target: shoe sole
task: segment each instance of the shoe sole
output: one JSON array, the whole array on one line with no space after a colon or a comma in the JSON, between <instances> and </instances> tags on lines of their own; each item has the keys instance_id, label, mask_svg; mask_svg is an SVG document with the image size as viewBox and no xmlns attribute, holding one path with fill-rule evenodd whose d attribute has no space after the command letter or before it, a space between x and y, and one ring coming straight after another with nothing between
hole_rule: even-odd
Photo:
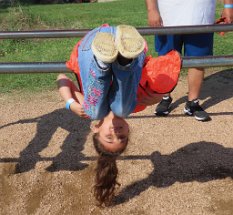
<instances>
[{"instance_id":1,"label":"shoe sole","mask_svg":"<svg viewBox=\"0 0 233 215\"><path fill-rule=\"evenodd\" d=\"M184 108L184 113L189 116L194 116L196 120L201 121L209 121L210 119L210 117L206 118L202 118L195 116L195 115Z\"/></svg>"},{"instance_id":2,"label":"shoe sole","mask_svg":"<svg viewBox=\"0 0 233 215\"><path fill-rule=\"evenodd\" d=\"M160 113L154 112L155 115L160 116L167 116L169 113L169 111L164 112Z\"/></svg>"},{"instance_id":3,"label":"shoe sole","mask_svg":"<svg viewBox=\"0 0 233 215\"><path fill-rule=\"evenodd\" d=\"M102 32L98 32L92 42L91 48L93 52L93 53L97 59L105 63L111 63L115 61L117 57L118 53L117 49L116 49L114 40L114 36L109 33Z\"/></svg>"},{"instance_id":4,"label":"shoe sole","mask_svg":"<svg viewBox=\"0 0 233 215\"><path fill-rule=\"evenodd\" d=\"M210 120L209 116L208 118L201 118L194 116L196 120L204 122L205 121L210 121Z\"/></svg>"},{"instance_id":5,"label":"shoe sole","mask_svg":"<svg viewBox=\"0 0 233 215\"><path fill-rule=\"evenodd\" d=\"M145 41L143 38L133 26L123 25L118 25L116 29L116 41L115 39L117 49L122 56L128 59L133 59L137 57L144 49L145 47Z\"/></svg>"}]
</instances>

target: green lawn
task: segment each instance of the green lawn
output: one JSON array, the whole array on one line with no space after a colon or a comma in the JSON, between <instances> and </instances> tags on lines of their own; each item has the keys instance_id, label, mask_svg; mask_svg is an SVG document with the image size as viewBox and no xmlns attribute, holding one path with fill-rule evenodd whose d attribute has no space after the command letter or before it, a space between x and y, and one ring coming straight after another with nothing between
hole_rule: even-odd
<instances>
[{"instance_id":1,"label":"green lawn","mask_svg":"<svg viewBox=\"0 0 233 215\"><path fill-rule=\"evenodd\" d=\"M0 25L2 30L30 30L53 29L70 29L93 28L98 26L104 23L108 23L112 25L123 24L129 24L138 27L147 26L147 14L145 4L143 0L123 0L106 3L78 4L37 5L17 6L0 9ZM0 40L0 62L38 62L61 61L67 60L73 47L79 38L60 38L58 39L35 39L13 40ZM24 74L20 75L0 75L0 93L12 92L16 90L25 91L48 90L56 88L55 84L56 74L33 74L27 75ZM223 37L215 34L215 55L229 55L233 53L233 35L232 32ZM149 54L156 55L153 46L153 36L146 36L150 50ZM217 6L217 15L219 15L221 10L221 5Z\"/></svg>"}]
</instances>

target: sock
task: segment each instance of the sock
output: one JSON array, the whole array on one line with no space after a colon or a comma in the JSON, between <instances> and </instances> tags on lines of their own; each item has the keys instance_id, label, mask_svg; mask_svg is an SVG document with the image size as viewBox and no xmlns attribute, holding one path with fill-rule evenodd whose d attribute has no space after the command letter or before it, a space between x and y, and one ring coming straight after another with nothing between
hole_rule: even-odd
<instances>
[{"instance_id":1,"label":"sock","mask_svg":"<svg viewBox=\"0 0 233 215\"><path fill-rule=\"evenodd\" d=\"M110 67L110 63L105 63L102 61L98 59L94 56L94 57L96 61L96 62L101 69L105 70L109 68Z\"/></svg>"},{"instance_id":2,"label":"sock","mask_svg":"<svg viewBox=\"0 0 233 215\"><path fill-rule=\"evenodd\" d=\"M132 63L133 59L129 59L125 58L119 54L117 59L119 64L122 66L128 66Z\"/></svg>"},{"instance_id":3,"label":"sock","mask_svg":"<svg viewBox=\"0 0 233 215\"><path fill-rule=\"evenodd\" d=\"M167 100L171 97L169 96L164 96L163 99L165 100Z\"/></svg>"}]
</instances>

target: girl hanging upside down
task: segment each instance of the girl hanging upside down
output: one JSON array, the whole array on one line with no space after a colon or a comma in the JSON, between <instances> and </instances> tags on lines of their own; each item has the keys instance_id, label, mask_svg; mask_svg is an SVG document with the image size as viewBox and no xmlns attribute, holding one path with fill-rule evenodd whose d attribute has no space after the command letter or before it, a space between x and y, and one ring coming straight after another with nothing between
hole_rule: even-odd
<instances>
[{"instance_id":1,"label":"girl hanging upside down","mask_svg":"<svg viewBox=\"0 0 233 215\"><path fill-rule=\"evenodd\" d=\"M146 106L154 104L160 101L165 93L171 92L175 87L177 83L181 67L181 58L177 51L172 51L165 56L154 58L150 56L146 58L147 47L146 42L134 27L126 25L110 26L106 24L92 30L76 44L71 55L70 59L67 63L67 67L75 72L79 86L79 90L70 78L63 74L60 74L57 79L58 86L60 94L66 103L66 108L70 110L81 117L84 117L100 121L92 127L94 148L99 155L97 163L94 190L94 194L100 205L104 204L107 205L111 202L117 183L117 178L118 170L116 164L116 159L125 149L128 143L129 131L129 126L125 119L131 113L144 110Z\"/></svg>"}]
</instances>

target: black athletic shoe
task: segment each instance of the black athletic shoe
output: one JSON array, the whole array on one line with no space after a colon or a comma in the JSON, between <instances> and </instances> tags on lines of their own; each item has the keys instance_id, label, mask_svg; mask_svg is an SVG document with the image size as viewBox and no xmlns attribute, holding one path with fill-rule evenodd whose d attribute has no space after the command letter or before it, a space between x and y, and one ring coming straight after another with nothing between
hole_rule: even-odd
<instances>
[{"instance_id":1,"label":"black athletic shoe","mask_svg":"<svg viewBox=\"0 0 233 215\"><path fill-rule=\"evenodd\" d=\"M190 116L194 116L196 120L201 121L207 121L211 120L211 119L208 113L205 111L203 109L199 104L199 100L197 99L194 100L186 102L185 109L184 107L184 112L185 114Z\"/></svg>"},{"instance_id":2,"label":"black athletic shoe","mask_svg":"<svg viewBox=\"0 0 233 215\"><path fill-rule=\"evenodd\" d=\"M163 98L157 106L154 113L158 116L166 116L168 115L170 111L170 107L172 102L172 98L169 96L165 96L167 97L163 97Z\"/></svg>"}]
</instances>

